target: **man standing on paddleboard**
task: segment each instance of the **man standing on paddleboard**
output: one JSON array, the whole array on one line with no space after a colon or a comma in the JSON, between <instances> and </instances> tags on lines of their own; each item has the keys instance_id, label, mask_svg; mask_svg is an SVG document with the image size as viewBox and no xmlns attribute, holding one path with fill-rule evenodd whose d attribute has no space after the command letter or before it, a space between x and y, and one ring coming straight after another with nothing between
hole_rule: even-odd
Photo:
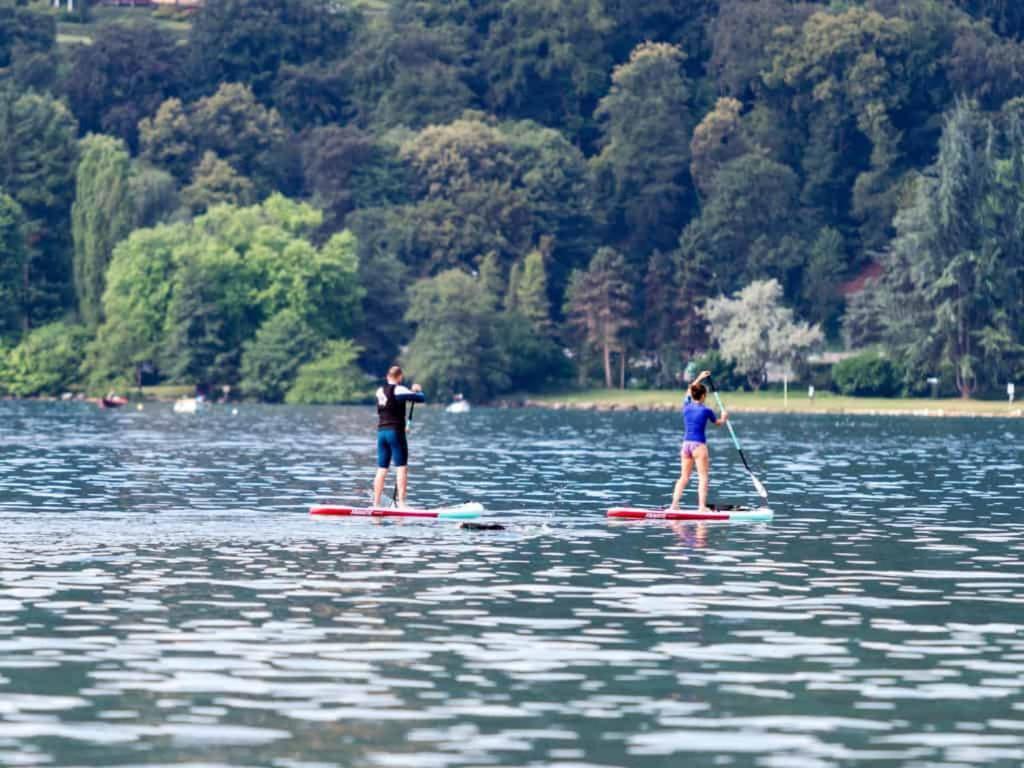
<instances>
[{"instance_id":1,"label":"man standing on paddleboard","mask_svg":"<svg viewBox=\"0 0 1024 768\"><path fill-rule=\"evenodd\" d=\"M416 384L410 389L402 384L404 373L397 364L388 370L385 384L378 389L376 394L378 417L378 467L374 483L373 507L380 507L388 470L393 461L396 468L397 480L397 496L396 503L400 508L406 505L408 474L408 447L406 435L406 403L426 402L420 386Z\"/></svg>"},{"instance_id":2,"label":"man standing on paddleboard","mask_svg":"<svg viewBox=\"0 0 1024 768\"><path fill-rule=\"evenodd\" d=\"M706 441L706 424L710 422L720 427L725 425L729 417L725 410L717 417L712 409L703 404L708 390L701 382L712 375L710 371L704 371L690 385L683 409L685 433L680 453L681 465L681 474L675 485L671 508L678 511L681 497L690 477L695 463L699 477L698 498L698 511L707 512L707 501L709 482L709 453Z\"/></svg>"}]
</instances>

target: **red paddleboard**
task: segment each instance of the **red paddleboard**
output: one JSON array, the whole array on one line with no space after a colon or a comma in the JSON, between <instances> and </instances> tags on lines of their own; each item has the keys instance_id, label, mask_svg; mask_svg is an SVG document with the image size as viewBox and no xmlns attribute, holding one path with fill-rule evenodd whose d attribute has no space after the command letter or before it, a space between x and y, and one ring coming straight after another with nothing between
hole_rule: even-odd
<instances>
[{"instance_id":1,"label":"red paddleboard","mask_svg":"<svg viewBox=\"0 0 1024 768\"><path fill-rule=\"evenodd\" d=\"M485 510L480 503L469 503L460 505L430 510L422 509L403 509L380 507L367 507L363 508L349 506L319 505L313 506L310 510L311 515L320 516L349 517L408 518L431 519L475 519Z\"/></svg>"},{"instance_id":2,"label":"red paddleboard","mask_svg":"<svg viewBox=\"0 0 1024 768\"><path fill-rule=\"evenodd\" d=\"M737 507L733 508L713 508L708 512L700 512L696 510L675 510L665 509L657 510L637 508L622 508L609 509L606 515L610 518L632 520L710 521L733 522L763 522L772 521L774 514L770 508L762 508L758 509Z\"/></svg>"}]
</instances>

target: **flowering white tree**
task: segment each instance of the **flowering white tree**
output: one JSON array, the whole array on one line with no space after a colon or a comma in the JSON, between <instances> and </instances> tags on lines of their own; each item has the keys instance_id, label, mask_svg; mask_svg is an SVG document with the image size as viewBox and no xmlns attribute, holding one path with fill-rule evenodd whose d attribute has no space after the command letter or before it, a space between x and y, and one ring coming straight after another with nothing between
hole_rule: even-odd
<instances>
[{"instance_id":1,"label":"flowering white tree","mask_svg":"<svg viewBox=\"0 0 1024 768\"><path fill-rule=\"evenodd\" d=\"M759 389L766 376L767 366L773 363L788 365L795 363L824 341L820 326L794 320L792 309L781 305L782 289L778 281L772 279L752 283L732 297L721 296L707 301L699 313L708 322L710 337L717 342L724 357L736 365L737 370L745 375L754 389Z\"/></svg>"}]
</instances>

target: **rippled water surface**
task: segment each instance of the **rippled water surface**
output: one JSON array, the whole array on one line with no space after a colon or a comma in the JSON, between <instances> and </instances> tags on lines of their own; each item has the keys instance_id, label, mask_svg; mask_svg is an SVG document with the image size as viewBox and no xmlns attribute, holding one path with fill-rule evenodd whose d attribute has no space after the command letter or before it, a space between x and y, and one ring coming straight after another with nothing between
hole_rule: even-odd
<instances>
[{"instance_id":1,"label":"rippled water surface","mask_svg":"<svg viewBox=\"0 0 1024 768\"><path fill-rule=\"evenodd\" d=\"M1024 596L1022 422L739 415L735 422L771 492L776 522L756 525L608 524L603 511L611 503L664 504L676 471L674 415L477 411L461 417L423 408L413 435L413 502L428 504L479 499L508 526L504 532L467 532L452 523L311 519L305 511L314 500L364 498L375 453L368 409L217 408L197 418L152 405L143 412L104 412L83 404L0 404L0 765L137 766L143 765L440 768L446 766L1019 766L1024 760ZM716 499L750 501L749 484L720 432L712 443Z\"/></svg>"}]
</instances>

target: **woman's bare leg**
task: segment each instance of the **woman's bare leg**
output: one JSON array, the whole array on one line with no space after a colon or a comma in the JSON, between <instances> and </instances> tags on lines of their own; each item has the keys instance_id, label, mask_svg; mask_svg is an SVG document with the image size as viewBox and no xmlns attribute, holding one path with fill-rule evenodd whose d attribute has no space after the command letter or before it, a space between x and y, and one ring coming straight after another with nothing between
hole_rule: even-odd
<instances>
[{"instance_id":1,"label":"woman's bare leg","mask_svg":"<svg viewBox=\"0 0 1024 768\"><path fill-rule=\"evenodd\" d=\"M710 460L708 450L706 446L701 446L694 451L694 459L696 464L699 480L698 495L699 511L706 511L709 483L709 468Z\"/></svg>"},{"instance_id":2,"label":"woman's bare leg","mask_svg":"<svg viewBox=\"0 0 1024 768\"><path fill-rule=\"evenodd\" d=\"M681 463L681 474L675 485L671 507L673 509L678 509L682 495L689 481L693 467L693 459L684 456L681 451L680 457Z\"/></svg>"}]
</instances>

